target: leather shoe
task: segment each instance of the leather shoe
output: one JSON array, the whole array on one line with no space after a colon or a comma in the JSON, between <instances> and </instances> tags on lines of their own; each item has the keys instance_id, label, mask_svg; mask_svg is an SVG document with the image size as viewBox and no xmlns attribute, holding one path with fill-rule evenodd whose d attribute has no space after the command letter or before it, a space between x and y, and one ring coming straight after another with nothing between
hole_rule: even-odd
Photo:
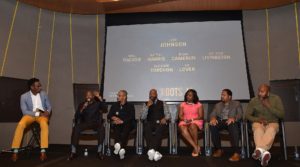
<instances>
[{"instance_id":1,"label":"leather shoe","mask_svg":"<svg viewBox=\"0 0 300 167\"><path fill-rule=\"evenodd\" d=\"M15 162L18 160L18 153L12 153L11 159L14 163Z\"/></svg>"},{"instance_id":2,"label":"leather shoe","mask_svg":"<svg viewBox=\"0 0 300 167\"><path fill-rule=\"evenodd\" d=\"M77 154L75 153L70 153L70 154L67 160L70 161L76 158L77 158Z\"/></svg>"},{"instance_id":3,"label":"leather shoe","mask_svg":"<svg viewBox=\"0 0 300 167\"><path fill-rule=\"evenodd\" d=\"M103 160L104 159L104 155L100 152L99 153L98 151L97 156L100 160Z\"/></svg>"},{"instance_id":4,"label":"leather shoe","mask_svg":"<svg viewBox=\"0 0 300 167\"><path fill-rule=\"evenodd\" d=\"M212 156L216 158L222 157L223 153L223 150L222 149L219 149L215 150Z\"/></svg>"},{"instance_id":5,"label":"leather shoe","mask_svg":"<svg viewBox=\"0 0 300 167\"><path fill-rule=\"evenodd\" d=\"M240 155L241 154L235 153L229 158L229 161L234 162L240 161L241 158Z\"/></svg>"},{"instance_id":6,"label":"leather shoe","mask_svg":"<svg viewBox=\"0 0 300 167\"><path fill-rule=\"evenodd\" d=\"M44 162L45 161L47 160L47 156L45 152L41 152L40 155L40 161Z\"/></svg>"}]
</instances>

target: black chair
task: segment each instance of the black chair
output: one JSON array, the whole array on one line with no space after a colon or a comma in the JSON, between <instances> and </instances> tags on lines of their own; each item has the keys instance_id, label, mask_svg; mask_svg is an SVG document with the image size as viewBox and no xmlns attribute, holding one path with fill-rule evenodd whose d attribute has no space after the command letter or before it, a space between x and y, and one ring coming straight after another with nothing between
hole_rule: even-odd
<instances>
[{"instance_id":1,"label":"black chair","mask_svg":"<svg viewBox=\"0 0 300 167\"><path fill-rule=\"evenodd\" d=\"M166 130L163 134L163 139L166 138L168 138L168 144L169 150L169 154L172 154L172 143L171 145L172 141L171 143L172 137L172 125L170 121L168 121L167 124L168 124L167 127L168 125L168 130ZM139 128L140 128L139 137L138 136L139 140L139 142L138 143L142 145L139 145L139 149L140 151L139 155L141 155L142 154L145 143L144 136L144 130L143 132L145 121L141 120L141 124ZM153 135L155 135L155 132L153 132Z\"/></svg>"},{"instance_id":2,"label":"black chair","mask_svg":"<svg viewBox=\"0 0 300 167\"><path fill-rule=\"evenodd\" d=\"M136 119L136 125L131 131L129 137L129 139L133 139L134 138L136 153L137 154L141 154L140 151L142 148L141 140L139 139L141 128L141 124L142 124L140 120L138 119ZM106 119L105 124L105 140L104 145L106 148L106 154L107 156L111 156L111 148L110 144L111 134L113 134L114 133L112 128L111 127L112 124L110 120L108 119ZM114 138L114 137L115 136L111 137Z\"/></svg>"},{"instance_id":3,"label":"black chair","mask_svg":"<svg viewBox=\"0 0 300 167\"><path fill-rule=\"evenodd\" d=\"M92 139L93 140L97 140L97 136L98 134L97 130L90 128L92 129L87 129L80 132L80 135L83 136L87 137L92 137ZM104 153L105 141L104 139L102 146L102 153ZM72 129L74 128L76 123L75 119L73 119ZM106 125L104 122L104 129ZM79 123L81 122L76 122ZM91 138L88 138L90 139L91 139Z\"/></svg>"},{"instance_id":4,"label":"black chair","mask_svg":"<svg viewBox=\"0 0 300 167\"><path fill-rule=\"evenodd\" d=\"M287 160L287 149L286 142L285 127L284 122L283 120L279 120L279 132L276 134L275 139L275 140L279 138L280 139L279 144L280 142L280 146L284 154L284 160ZM250 156L250 141L249 136L252 136L252 146L254 146L253 136L252 125L249 121L245 122L245 131L246 137L247 155L248 159Z\"/></svg>"},{"instance_id":5,"label":"black chair","mask_svg":"<svg viewBox=\"0 0 300 167\"><path fill-rule=\"evenodd\" d=\"M207 154L205 153L209 152L208 149L210 149L208 143L209 145L209 140L208 135L209 131L208 130L208 123L205 121L204 120L203 127L204 125L203 129L198 131L198 140L203 139L203 143L202 148L204 148L205 155L207 156ZM175 149L175 153L176 155L178 151L178 147L180 147L180 140L178 140L178 137L182 135L181 134L178 130L177 124L178 126L177 120L174 126L174 134L177 134L173 136L175 137L174 142L175 144L176 142Z\"/></svg>"}]
</instances>

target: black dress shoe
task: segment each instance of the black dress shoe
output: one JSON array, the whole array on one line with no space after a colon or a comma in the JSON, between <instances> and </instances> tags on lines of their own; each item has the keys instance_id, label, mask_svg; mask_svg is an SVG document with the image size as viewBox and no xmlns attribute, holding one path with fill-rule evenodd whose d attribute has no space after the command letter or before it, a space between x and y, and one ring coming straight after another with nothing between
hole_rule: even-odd
<instances>
[{"instance_id":1,"label":"black dress shoe","mask_svg":"<svg viewBox=\"0 0 300 167\"><path fill-rule=\"evenodd\" d=\"M97 156L100 160L103 160L104 159L104 155L100 152L99 153L98 151Z\"/></svg>"},{"instance_id":2,"label":"black dress shoe","mask_svg":"<svg viewBox=\"0 0 300 167\"><path fill-rule=\"evenodd\" d=\"M76 158L77 158L77 154L75 153L71 153L68 158L67 160L70 161Z\"/></svg>"}]
</instances>

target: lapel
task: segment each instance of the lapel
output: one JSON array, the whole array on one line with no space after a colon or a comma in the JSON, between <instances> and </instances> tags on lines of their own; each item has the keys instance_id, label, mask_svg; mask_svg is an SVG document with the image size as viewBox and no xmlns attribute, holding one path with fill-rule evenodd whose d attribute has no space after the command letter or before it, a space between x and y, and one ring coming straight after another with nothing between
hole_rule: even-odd
<instances>
[{"instance_id":1,"label":"lapel","mask_svg":"<svg viewBox=\"0 0 300 167\"><path fill-rule=\"evenodd\" d=\"M27 96L26 99L27 104L30 109L33 110L33 104L31 96L31 92L29 90L26 95Z\"/></svg>"}]
</instances>

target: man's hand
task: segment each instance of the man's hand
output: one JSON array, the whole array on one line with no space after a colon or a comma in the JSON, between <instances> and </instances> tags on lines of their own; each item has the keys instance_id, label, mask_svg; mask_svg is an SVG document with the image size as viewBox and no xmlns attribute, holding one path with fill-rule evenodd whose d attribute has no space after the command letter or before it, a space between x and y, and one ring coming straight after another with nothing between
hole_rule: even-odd
<instances>
[{"instance_id":1,"label":"man's hand","mask_svg":"<svg viewBox=\"0 0 300 167\"><path fill-rule=\"evenodd\" d=\"M114 124L123 124L123 121L119 118L115 116L114 116L111 118Z\"/></svg>"},{"instance_id":2,"label":"man's hand","mask_svg":"<svg viewBox=\"0 0 300 167\"><path fill-rule=\"evenodd\" d=\"M217 119L215 118L211 118L210 123L208 123L212 126L216 126L218 123Z\"/></svg>"},{"instance_id":3,"label":"man's hand","mask_svg":"<svg viewBox=\"0 0 300 167\"><path fill-rule=\"evenodd\" d=\"M118 120L114 121L114 124L120 125L118 124L123 124L123 121L120 119L116 119Z\"/></svg>"},{"instance_id":4,"label":"man's hand","mask_svg":"<svg viewBox=\"0 0 300 167\"><path fill-rule=\"evenodd\" d=\"M150 98L147 103L147 107L150 107L153 103L153 102Z\"/></svg>"},{"instance_id":5,"label":"man's hand","mask_svg":"<svg viewBox=\"0 0 300 167\"><path fill-rule=\"evenodd\" d=\"M40 116L45 117L49 117L50 113L47 111L43 111L45 112L41 112L40 115Z\"/></svg>"},{"instance_id":6,"label":"man's hand","mask_svg":"<svg viewBox=\"0 0 300 167\"><path fill-rule=\"evenodd\" d=\"M163 117L160 121L160 124L164 125L167 124L167 120L164 118Z\"/></svg>"},{"instance_id":7,"label":"man's hand","mask_svg":"<svg viewBox=\"0 0 300 167\"><path fill-rule=\"evenodd\" d=\"M93 92L94 96L97 98L101 101L103 100L101 96L100 97L100 93L98 91L94 91L96 92Z\"/></svg>"},{"instance_id":8,"label":"man's hand","mask_svg":"<svg viewBox=\"0 0 300 167\"><path fill-rule=\"evenodd\" d=\"M264 106L268 108L272 107L271 106L270 101L269 103L269 99L265 98L267 99L262 99L261 101L263 105Z\"/></svg>"},{"instance_id":9,"label":"man's hand","mask_svg":"<svg viewBox=\"0 0 300 167\"><path fill-rule=\"evenodd\" d=\"M261 118L259 122L264 125L267 125L269 123L263 118Z\"/></svg>"},{"instance_id":10,"label":"man's hand","mask_svg":"<svg viewBox=\"0 0 300 167\"><path fill-rule=\"evenodd\" d=\"M228 118L228 120L226 122L227 125L229 125L233 123L235 123L235 118Z\"/></svg>"}]
</instances>

